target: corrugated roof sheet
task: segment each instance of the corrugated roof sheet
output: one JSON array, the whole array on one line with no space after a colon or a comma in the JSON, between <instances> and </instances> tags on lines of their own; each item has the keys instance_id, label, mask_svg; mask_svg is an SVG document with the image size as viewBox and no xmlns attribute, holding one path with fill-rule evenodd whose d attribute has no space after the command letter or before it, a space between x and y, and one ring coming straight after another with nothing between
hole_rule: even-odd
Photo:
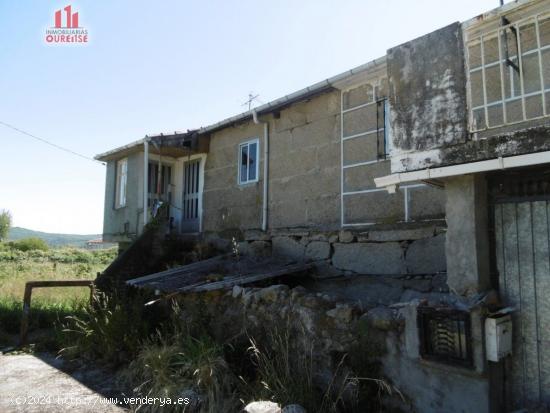
<instances>
[{"instance_id":1,"label":"corrugated roof sheet","mask_svg":"<svg viewBox=\"0 0 550 413\"><path fill-rule=\"evenodd\" d=\"M311 263L291 262L271 257L259 260L246 257L237 258L229 254L215 257L210 259L179 267L165 271L129 280L127 284L132 286L157 290L163 293L211 291L231 288L236 285L245 285L289 275L306 272L314 267Z\"/></svg>"}]
</instances>

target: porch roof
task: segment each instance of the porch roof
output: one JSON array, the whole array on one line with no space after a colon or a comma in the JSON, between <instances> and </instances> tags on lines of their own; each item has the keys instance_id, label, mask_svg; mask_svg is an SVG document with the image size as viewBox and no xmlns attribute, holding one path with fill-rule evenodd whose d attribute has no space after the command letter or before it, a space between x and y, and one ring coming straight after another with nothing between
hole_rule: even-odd
<instances>
[{"instance_id":1,"label":"porch roof","mask_svg":"<svg viewBox=\"0 0 550 413\"><path fill-rule=\"evenodd\" d=\"M387 58L383 56L312 85L247 111L193 131L185 132L176 132L166 135L160 134L153 137L165 140L172 139L175 143L187 139L187 135L197 136L202 135L207 135L213 132L235 124L236 123L247 121L253 118L253 114L263 115L277 111L296 103L335 89L346 89L362 83L374 73L378 73L384 66ZM119 158L125 155L139 150L145 140L152 138L150 135L144 138L139 140L103 153L96 155L95 159L105 161Z\"/></svg>"},{"instance_id":2,"label":"porch roof","mask_svg":"<svg viewBox=\"0 0 550 413\"><path fill-rule=\"evenodd\" d=\"M157 290L162 293L200 292L227 289L237 285L245 285L296 274L303 273L313 268L313 264L300 262L294 263L275 258L254 259L249 257L242 257L238 259L230 254L226 254L202 261L161 272L129 280L125 283L132 286Z\"/></svg>"},{"instance_id":3,"label":"porch roof","mask_svg":"<svg viewBox=\"0 0 550 413\"><path fill-rule=\"evenodd\" d=\"M163 156L178 157L186 156L194 152L192 147L196 146L195 142L198 138L196 131L189 131L187 132L175 132L172 134L162 134L147 136L141 139L103 153L97 155L93 158L100 161L106 161L115 159L119 159L130 154L142 151L144 143L147 141L151 144L148 151L153 154L158 154Z\"/></svg>"}]
</instances>

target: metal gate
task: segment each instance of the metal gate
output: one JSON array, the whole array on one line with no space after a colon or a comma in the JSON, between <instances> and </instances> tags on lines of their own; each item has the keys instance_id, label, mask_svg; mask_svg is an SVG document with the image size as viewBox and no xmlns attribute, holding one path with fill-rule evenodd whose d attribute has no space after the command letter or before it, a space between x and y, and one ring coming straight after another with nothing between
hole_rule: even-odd
<instances>
[{"instance_id":1,"label":"metal gate","mask_svg":"<svg viewBox=\"0 0 550 413\"><path fill-rule=\"evenodd\" d=\"M505 370L506 403L511 410L523 407L543 406L550 407L550 218L550 203L547 196L530 197L525 195L514 200L504 200L494 205L495 254L500 294L506 305L516 307L513 316L514 329L513 344L513 353L510 364Z\"/></svg>"},{"instance_id":2,"label":"metal gate","mask_svg":"<svg viewBox=\"0 0 550 413\"><path fill-rule=\"evenodd\" d=\"M184 163L183 200L182 205L183 209L182 216L182 233L196 232L200 231L200 217L202 207L201 202L200 185L201 181L200 177L201 169L201 159L198 159Z\"/></svg>"}]
</instances>

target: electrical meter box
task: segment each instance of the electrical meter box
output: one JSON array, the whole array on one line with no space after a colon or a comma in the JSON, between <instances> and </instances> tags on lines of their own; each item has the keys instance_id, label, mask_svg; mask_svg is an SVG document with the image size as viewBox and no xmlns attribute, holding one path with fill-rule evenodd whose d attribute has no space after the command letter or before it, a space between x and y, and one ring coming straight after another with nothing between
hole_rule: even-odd
<instances>
[{"instance_id":1,"label":"electrical meter box","mask_svg":"<svg viewBox=\"0 0 550 413\"><path fill-rule=\"evenodd\" d=\"M486 318L485 322L486 350L487 360L497 362L512 353L512 318L509 314L499 316Z\"/></svg>"}]
</instances>

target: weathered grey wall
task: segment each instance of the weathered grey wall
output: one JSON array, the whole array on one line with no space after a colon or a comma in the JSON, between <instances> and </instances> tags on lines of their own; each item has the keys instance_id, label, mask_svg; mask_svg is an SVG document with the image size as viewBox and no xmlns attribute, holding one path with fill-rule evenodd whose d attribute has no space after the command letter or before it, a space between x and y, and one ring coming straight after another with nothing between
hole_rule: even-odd
<instances>
[{"instance_id":1,"label":"weathered grey wall","mask_svg":"<svg viewBox=\"0 0 550 413\"><path fill-rule=\"evenodd\" d=\"M408 396L414 411L421 412L439 412L460 413L467 412L486 413L490 412L489 389L489 382L482 369L475 369L464 368L422 359L419 354L419 347L418 330L416 322L416 304L413 301L399 310L399 318L403 320L404 330L398 333L394 331L388 331L386 338L386 344L387 352L382 359L383 371L386 377L390 378L395 386ZM480 326L475 320L479 319L479 313L472 313L472 325ZM472 327L474 336L481 334L480 328ZM473 343L477 348L481 348L481 343Z\"/></svg>"},{"instance_id":2,"label":"weathered grey wall","mask_svg":"<svg viewBox=\"0 0 550 413\"><path fill-rule=\"evenodd\" d=\"M394 147L392 162L392 172L398 172L417 169L439 163L439 153L437 149L443 146L464 142L467 137L467 111L466 86L461 25L458 22L389 50L387 60L390 89L390 114L391 136ZM414 155L407 156L412 151Z\"/></svg>"},{"instance_id":3,"label":"weathered grey wall","mask_svg":"<svg viewBox=\"0 0 550 413\"><path fill-rule=\"evenodd\" d=\"M269 197L270 203L269 226L275 228L302 226L325 228L335 228L339 227L340 161L340 92L335 91L292 106L282 111L279 119L275 119L271 122L270 153L270 188Z\"/></svg>"},{"instance_id":4,"label":"weathered grey wall","mask_svg":"<svg viewBox=\"0 0 550 413\"><path fill-rule=\"evenodd\" d=\"M490 254L488 234L488 205L487 184L484 175L466 175L446 180L447 207L447 222L448 228L446 242L446 248L448 283L452 291L460 295L470 295L490 289L489 258Z\"/></svg>"},{"instance_id":5,"label":"weathered grey wall","mask_svg":"<svg viewBox=\"0 0 550 413\"><path fill-rule=\"evenodd\" d=\"M105 188L104 221L103 236L105 241L112 242L127 242L133 240L137 234L141 231L143 218L142 214L143 172L143 152L138 152L128 156L126 207L115 209L116 164L116 160L107 161L106 183ZM125 223L128 223L128 232L124 231Z\"/></svg>"},{"instance_id":6,"label":"weathered grey wall","mask_svg":"<svg viewBox=\"0 0 550 413\"><path fill-rule=\"evenodd\" d=\"M327 231L340 229L341 154L340 141L340 91L333 91L283 109L278 117L270 115L261 119L269 122L270 145L269 164L269 200L268 227L273 230L299 227ZM249 229L261 228L262 212L263 170L263 125L253 125L252 121L219 130L212 135L205 170L203 228L206 233L231 234ZM367 215L376 222L393 223L405 220L403 194L390 195L382 191L355 197L346 201L346 211L359 219ZM419 187L409 192L411 219L441 219L444 215L444 191L428 187ZM260 138L260 149L259 182L240 186L237 181L238 169L238 144L255 138ZM389 174L389 161L369 166L367 176L346 176L346 190L350 190L355 181L363 181L369 188L374 186L373 177ZM368 152L369 146L356 148L355 152Z\"/></svg>"},{"instance_id":7,"label":"weathered grey wall","mask_svg":"<svg viewBox=\"0 0 550 413\"><path fill-rule=\"evenodd\" d=\"M263 182L263 127L250 122L227 128L213 134L210 141L210 148L205 165L203 203L203 229L207 232L211 231L222 232L236 229L241 230L261 227L262 194ZM259 178L258 182L242 185L238 184L238 152L239 144L255 138L260 139L259 148L260 159L259 168Z\"/></svg>"}]
</instances>

